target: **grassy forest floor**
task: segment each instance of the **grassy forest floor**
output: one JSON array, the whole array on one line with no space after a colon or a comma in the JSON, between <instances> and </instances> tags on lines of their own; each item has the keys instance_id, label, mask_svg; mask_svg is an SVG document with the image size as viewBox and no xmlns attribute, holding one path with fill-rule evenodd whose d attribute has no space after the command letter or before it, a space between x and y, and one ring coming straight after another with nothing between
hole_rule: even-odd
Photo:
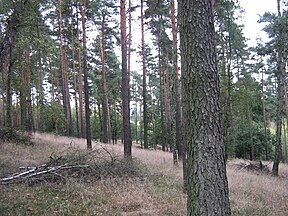
<instances>
[{"instance_id":1,"label":"grassy forest floor","mask_svg":"<svg viewBox=\"0 0 288 216\"><path fill-rule=\"evenodd\" d=\"M173 167L172 154L158 150L144 150L134 144L133 151L133 157L140 161L137 166L143 166L143 175L120 177L113 178L109 177L96 180L86 178L84 174L81 178L71 178L64 183L44 181L32 184L20 183L0 185L0 216L9 215L13 216L22 215L44 215L51 216L65 215L69 216L94 215L149 215L153 216L160 215L186 215L186 196L182 191L182 167ZM276 178L268 174L262 174L239 169L240 160L229 160L227 167L232 215L284 216L288 214L288 166L280 164L280 176ZM34 146L25 146L20 144L0 143L0 178L16 172L20 166L38 166L48 161L50 156L65 152L68 148L81 149L85 152L86 145L84 139L61 137L48 134L34 134ZM109 151L113 157L118 154L122 157L123 148L122 144L112 145L105 145L94 141L93 148L101 146Z\"/></svg>"}]
</instances>

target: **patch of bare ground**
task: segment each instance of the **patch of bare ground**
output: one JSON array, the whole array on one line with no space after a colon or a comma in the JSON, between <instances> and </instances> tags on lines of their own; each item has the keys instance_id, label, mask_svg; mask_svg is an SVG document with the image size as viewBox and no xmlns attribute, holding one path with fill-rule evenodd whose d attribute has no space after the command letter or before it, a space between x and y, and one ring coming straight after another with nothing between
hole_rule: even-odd
<instances>
[{"instance_id":1,"label":"patch of bare ground","mask_svg":"<svg viewBox=\"0 0 288 216\"><path fill-rule=\"evenodd\" d=\"M144 170L148 168L149 172L143 176L107 178L95 181L87 179L84 174L80 180L72 179L65 183L43 183L31 185L24 184L0 185L0 215L45 215L49 216L64 215L103 215L114 216L160 215L186 215L186 196L182 191L182 166L174 167L171 153L167 152L140 149L138 144L133 144L132 155L141 162ZM232 215L288 216L288 165L280 164L280 177L274 177L269 174L263 174L256 172L251 172L244 169L239 169L239 164L244 160L229 160L227 167ZM57 136L49 134L37 134L34 137L35 146L24 146L7 143L0 145L0 178L15 171L20 166L31 166L43 164L50 155L58 155L71 147L86 150L86 141L81 139ZM123 147L121 143L115 145L98 143L93 141L93 149L105 148L113 155L118 155L122 158ZM267 165L270 162L262 162ZM271 169L272 163L268 165Z\"/></svg>"}]
</instances>

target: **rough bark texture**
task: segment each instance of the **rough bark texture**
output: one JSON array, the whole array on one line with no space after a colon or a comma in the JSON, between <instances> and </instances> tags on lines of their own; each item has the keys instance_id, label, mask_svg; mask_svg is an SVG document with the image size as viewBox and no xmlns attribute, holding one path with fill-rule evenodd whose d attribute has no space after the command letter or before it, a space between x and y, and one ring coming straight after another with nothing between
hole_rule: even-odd
<instances>
[{"instance_id":1,"label":"rough bark texture","mask_svg":"<svg viewBox=\"0 0 288 216\"><path fill-rule=\"evenodd\" d=\"M85 103L86 131L87 149L92 149L91 131L90 120L90 113L89 92L88 77L87 58L87 50L86 46L87 42L86 37L86 0L82 0L81 2L80 9L82 21L83 39L83 61L84 81L84 91Z\"/></svg>"},{"instance_id":2,"label":"rough bark texture","mask_svg":"<svg viewBox=\"0 0 288 216\"><path fill-rule=\"evenodd\" d=\"M127 68L127 45L126 24L126 7L125 5L126 1L124 0L120 0L120 13L121 39L121 43L122 65L122 100L123 106L122 104L123 114L123 127L124 149L124 158L129 160L132 159L132 153L131 149L132 145L131 135L130 118L130 91L129 76Z\"/></svg>"},{"instance_id":3,"label":"rough bark texture","mask_svg":"<svg viewBox=\"0 0 288 216\"><path fill-rule=\"evenodd\" d=\"M214 27L211 0L181 0L179 5L180 13L180 35L182 62L183 86L183 122L185 126L185 142L187 149L187 180L188 178L187 191L188 197L187 204L188 215L203 216L223 216L231 215L228 192L228 187L225 162L225 148L223 140L222 121L220 103L220 92L219 77L217 69L216 59Z\"/></svg>"},{"instance_id":4,"label":"rough bark texture","mask_svg":"<svg viewBox=\"0 0 288 216\"><path fill-rule=\"evenodd\" d=\"M145 47L144 28L144 21L143 2L145 1L141 0L141 40L142 56L143 74L142 78L143 80L143 90L142 94L143 100L143 115L144 137L144 148L147 149L148 149L148 130L147 111L147 89L146 76L147 72L146 65L146 56Z\"/></svg>"}]
</instances>

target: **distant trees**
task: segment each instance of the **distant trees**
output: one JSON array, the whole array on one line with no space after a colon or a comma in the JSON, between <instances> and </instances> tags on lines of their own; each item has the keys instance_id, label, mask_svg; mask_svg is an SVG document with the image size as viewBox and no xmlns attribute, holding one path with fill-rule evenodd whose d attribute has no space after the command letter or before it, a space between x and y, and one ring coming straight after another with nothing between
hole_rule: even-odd
<instances>
[{"instance_id":1,"label":"distant trees","mask_svg":"<svg viewBox=\"0 0 288 216\"><path fill-rule=\"evenodd\" d=\"M182 15L174 1L139 1L137 5L132 1L118 2L113 0L67 1L69 0L43 1L18 0L20 1L2 1L0 11L0 53L1 57L0 98L0 125L19 128L28 131L40 131L87 138L89 149L93 138L107 143L123 140L125 144L125 155L130 158L132 140L138 142L145 148L160 148L164 151L172 151L174 163L178 165L178 160L185 159L185 152L182 137L186 126L183 122L182 111L183 83L185 79L179 71L184 66L180 63L177 34ZM229 0L218 0L213 7L214 16L216 53L220 78L220 95L226 158L233 157L247 158L252 160L275 159L275 175L277 165L283 160L287 161L287 147L285 139L287 125L288 107L285 69L287 53L286 48L286 40L287 12L285 7L280 8L282 1L277 1L280 15L265 13L259 21L267 24L264 30L269 36L271 40L264 45L260 40L254 48L248 48L242 26L236 18L242 11L239 1ZM136 71L135 58L143 70ZM136 25L140 26L138 38ZM121 58L118 56L121 45Z\"/></svg>"}]
</instances>

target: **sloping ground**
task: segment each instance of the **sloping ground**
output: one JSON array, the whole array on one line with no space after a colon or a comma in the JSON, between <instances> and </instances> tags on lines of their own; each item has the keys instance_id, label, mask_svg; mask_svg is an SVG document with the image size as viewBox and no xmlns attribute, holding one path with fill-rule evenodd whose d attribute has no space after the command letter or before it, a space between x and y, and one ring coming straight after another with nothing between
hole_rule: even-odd
<instances>
[{"instance_id":1,"label":"sloping ground","mask_svg":"<svg viewBox=\"0 0 288 216\"><path fill-rule=\"evenodd\" d=\"M30 185L26 184L0 185L0 215L52 215L116 215L181 215L186 215L186 196L182 192L182 167L173 167L172 154L167 152L140 149L138 145L133 146L133 156L142 162L149 170L149 174L142 177L122 178L107 178L90 182L83 179L72 179L66 183L53 183L49 182ZM230 191L230 198L233 215L275 215L282 216L288 215L288 168L285 164L280 167L280 177L276 178L269 175L263 175L256 172L252 173L244 170L239 170L236 165L240 160L228 161L227 169ZM24 146L6 143L0 145L0 177L6 176L10 173L16 172L20 166L35 166L45 163L50 155L59 154L71 146L86 149L85 139L61 137L48 134L35 134L34 146ZM109 145L93 142L93 148L106 148L112 154L123 154L123 144Z\"/></svg>"}]
</instances>

